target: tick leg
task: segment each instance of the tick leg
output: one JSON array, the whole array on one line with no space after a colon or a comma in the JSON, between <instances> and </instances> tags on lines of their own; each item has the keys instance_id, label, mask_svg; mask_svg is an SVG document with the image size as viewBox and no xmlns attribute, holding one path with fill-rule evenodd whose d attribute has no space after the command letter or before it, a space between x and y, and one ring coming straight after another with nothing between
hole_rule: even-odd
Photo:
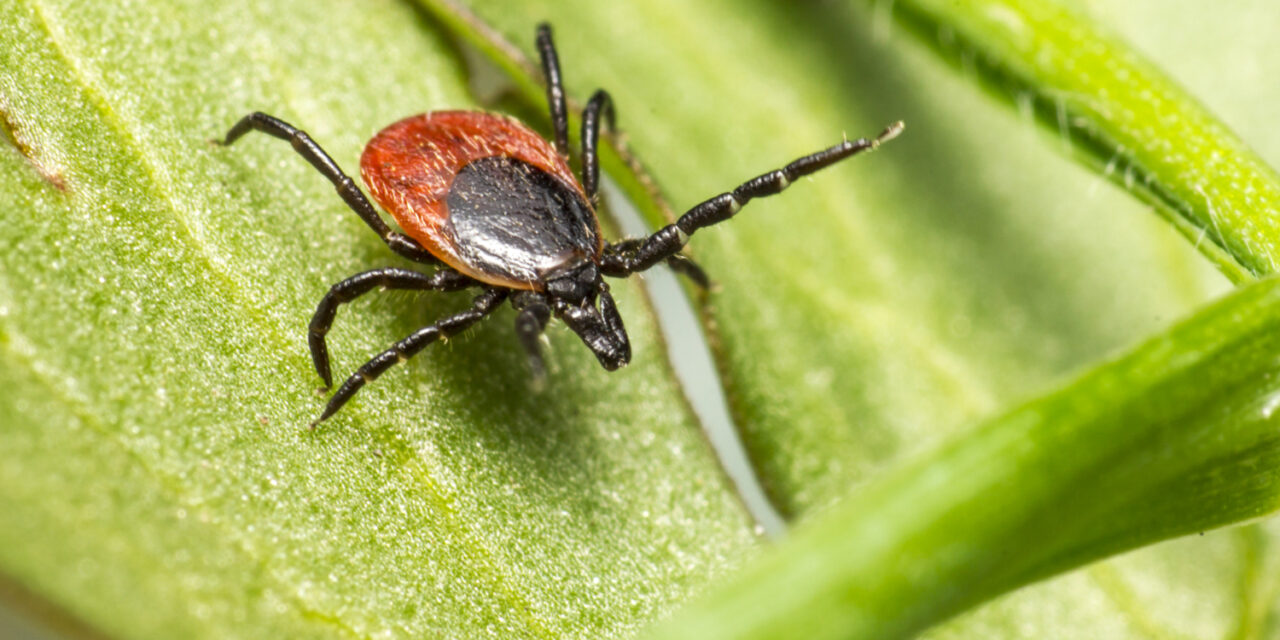
<instances>
[{"instance_id":1,"label":"tick leg","mask_svg":"<svg viewBox=\"0 0 1280 640\"><path fill-rule=\"evenodd\" d=\"M308 339L314 366L327 388L332 386L329 356L325 339L340 305L352 301L376 288L410 290L456 291L479 283L450 269L442 269L430 275L399 268L381 268L360 273L333 285L318 305L310 324Z\"/></svg>"},{"instance_id":2,"label":"tick leg","mask_svg":"<svg viewBox=\"0 0 1280 640\"><path fill-rule=\"evenodd\" d=\"M531 292L521 292L512 302L519 311L515 322L517 335L527 354L535 387L540 388L546 383L546 367L540 348L539 339L551 315L551 309L543 295Z\"/></svg>"},{"instance_id":3,"label":"tick leg","mask_svg":"<svg viewBox=\"0 0 1280 640\"><path fill-rule=\"evenodd\" d=\"M273 116L260 112L254 112L244 117L233 126L220 144L224 146L230 145L246 133L255 130L290 142L296 152L330 180L346 204L396 253L415 261L430 264L440 264L438 260L414 240L403 234L392 230L383 220L356 184L307 133Z\"/></svg>"},{"instance_id":4,"label":"tick leg","mask_svg":"<svg viewBox=\"0 0 1280 640\"><path fill-rule=\"evenodd\" d=\"M582 131L583 186L587 197L594 204L597 199L599 172L597 149L600 127L600 116L602 112L611 131L616 128L616 119L612 100L605 90L596 90L583 112Z\"/></svg>"},{"instance_id":5,"label":"tick leg","mask_svg":"<svg viewBox=\"0 0 1280 640\"><path fill-rule=\"evenodd\" d=\"M700 288L705 290L711 288L711 280L705 271L694 261L690 258L680 253L675 253L668 257L666 261L669 267L674 271L687 277L696 285Z\"/></svg>"},{"instance_id":6,"label":"tick leg","mask_svg":"<svg viewBox=\"0 0 1280 640\"><path fill-rule=\"evenodd\" d=\"M320 417L311 424L312 428L331 416L344 406L366 383L375 379L395 364L408 360L437 339L450 337L462 331L496 309L507 296L509 291L503 289L488 289L474 299L472 309L456 314L417 331L376 356L363 365L343 383L330 399Z\"/></svg>"},{"instance_id":7,"label":"tick leg","mask_svg":"<svg viewBox=\"0 0 1280 640\"><path fill-rule=\"evenodd\" d=\"M601 258L601 269L604 274L615 277L624 277L632 272L628 267L633 259L634 255L647 239L641 238L636 239L627 239L611 245L606 246ZM711 285L710 279L706 272L692 259L680 253L674 253L666 258L666 263L674 272L679 273L687 277L702 289L709 289Z\"/></svg>"},{"instance_id":8,"label":"tick leg","mask_svg":"<svg viewBox=\"0 0 1280 640\"><path fill-rule=\"evenodd\" d=\"M756 177L740 185L731 192L723 193L693 207L675 222L656 232L645 240L641 246L620 265L612 265L608 275L627 274L648 269L658 262L675 254L687 243L690 236L699 229L730 219L751 199L778 194L798 178L808 175L865 150L873 150L882 143L896 137L903 129L903 124L898 122L891 125L874 139L847 140L832 147L798 159L782 168Z\"/></svg>"},{"instance_id":9,"label":"tick leg","mask_svg":"<svg viewBox=\"0 0 1280 640\"><path fill-rule=\"evenodd\" d=\"M565 93L557 53L552 36L552 29L548 23L542 23L537 26L536 43L540 55L542 68L547 84L546 92L555 136L555 147L560 154L567 157L569 153L568 134L568 117Z\"/></svg>"}]
</instances>

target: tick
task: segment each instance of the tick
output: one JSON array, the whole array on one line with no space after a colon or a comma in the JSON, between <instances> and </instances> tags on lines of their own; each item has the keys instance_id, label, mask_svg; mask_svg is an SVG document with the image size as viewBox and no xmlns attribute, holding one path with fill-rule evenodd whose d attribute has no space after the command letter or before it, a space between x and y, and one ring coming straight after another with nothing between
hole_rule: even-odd
<instances>
[{"instance_id":1,"label":"tick","mask_svg":"<svg viewBox=\"0 0 1280 640\"><path fill-rule=\"evenodd\" d=\"M697 230L729 219L753 198L775 195L798 179L893 138L904 129L896 122L874 139L847 140L759 176L699 204L651 236L606 243L596 215L599 181L597 147L602 117L613 130L615 113L608 93L597 89L582 112L580 182L569 167L568 114L564 88L550 26L542 23L535 32L555 139L550 143L522 123L502 115L470 111L437 111L410 117L384 128L367 143L360 160L361 175L374 200L392 216L404 233L392 230L357 186L307 133L277 118L257 111L234 124L221 144L229 145L252 129L290 142L295 150L333 183L342 199L396 254L436 268L429 274L391 266L363 272L334 284L321 300L309 325L309 345L314 364L327 389L333 385L326 339L339 306L377 288L443 291L478 289L471 308L420 329L368 361L342 383L312 427L333 415L367 383L437 340L457 334L509 301L517 311L515 327L536 381L545 379L545 364L537 341L553 315L578 335L606 370L615 370L631 361L631 348L624 324L603 277L625 277L663 262L705 288L709 282L703 270L679 252Z\"/></svg>"}]
</instances>

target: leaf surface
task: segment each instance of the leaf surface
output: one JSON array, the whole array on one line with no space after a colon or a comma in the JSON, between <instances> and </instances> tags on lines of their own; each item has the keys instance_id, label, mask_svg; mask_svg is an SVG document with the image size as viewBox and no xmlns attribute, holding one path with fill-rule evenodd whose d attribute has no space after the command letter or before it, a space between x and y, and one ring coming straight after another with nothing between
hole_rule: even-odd
<instances>
[{"instance_id":1,"label":"leaf surface","mask_svg":"<svg viewBox=\"0 0 1280 640\"><path fill-rule=\"evenodd\" d=\"M315 433L305 428L324 405L306 348L306 322L327 285L360 270L400 263L342 203L328 183L282 142L256 133L225 149L207 143L252 109L267 111L306 128L347 170L354 170L362 142L383 125L424 109L471 106L459 58L433 25L410 6L394 3L80 3L34 0L5 4L0 19L0 107L9 136L0 147L0 209L6 212L0 239L0 485L0 572L87 625L113 637L594 637L626 634L699 590L754 548L751 526L702 440L663 358L646 302L635 285L617 287L638 356L628 371L608 375L567 329L552 330L550 391L533 393L509 311L383 376ZM341 310L330 343L339 376L416 328L467 305L468 295L376 293Z\"/></svg>"},{"instance_id":2,"label":"leaf surface","mask_svg":"<svg viewBox=\"0 0 1280 640\"><path fill-rule=\"evenodd\" d=\"M552 331L553 394L531 395L507 313L383 377L320 433L302 430L319 409L303 333L315 301L332 281L361 269L397 263L286 144L259 135L222 150L205 144L247 111L261 108L303 126L350 170L365 138L390 121L428 109L471 105L458 56L438 24L400 4L124 5L95 7L31 0L0 8L0 108L11 145L0 144L0 204L12 220L0 234L0 424L0 492L10 525L0 527L0 570L98 630L120 636L480 635L534 637L627 635L720 578L754 549L748 526L677 393L637 286L617 286L638 357L627 371L606 375L568 331ZM810 514L1015 401L1057 387L1066 375L1186 314L1226 286L1181 237L1127 196L1060 157L1050 141L892 26L887 16L859 5L647 1L643 3L476 3L480 16L527 52L537 20L554 22L572 95L582 100L597 84L613 91L625 137L677 210L819 147L906 119L908 134L874 155L825 171L776 198L752 203L732 224L698 234L690 248L720 284L705 310L731 403L770 493L790 515ZM940 637L1168 637L1172 628L1198 639L1274 631L1275 546L1266 530L1246 528L1162 546L1016 593L934 632ZM341 371L465 301L390 293L344 309L330 340ZM1213 9L1241 22L1201 46L1243 53L1264 34L1268 7L1243 2ZM1196 8L1147 3L1146 9L1110 8L1106 18L1151 35ZM1180 34L1143 43L1185 66ZM1276 139L1256 111L1251 138ZM1248 65L1223 64L1222 86ZM645 190L613 168L632 198ZM638 202L658 223L661 206ZM1216 110L1230 99L1205 93Z\"/></svg>"},{"instance_id":3,"label":"leaf surface","mask_svg":"<svg viewBox=\"0 0 1280 640\"><path fill-rule=\"evenodd\" d=\"M1280 422L1277 378L1280 374L1280 280L1273 278L1244 287L1167 331L1054 391L984 422L968 433L880 475L838 505L804 523L760 561L705 602L666 626L660 638L905 638L995 595L1114 553L1169 538L1273 514L1280 506ZM1256 557L1244 571L1266 571L1272 563ZM1149 622L1164 624L1157 608Z\"/></svg>"},{"instance_id":4,"label":"leaf surface","mask_svg":"<svg viewBox=\"0 0 1280 640\"><path fill-rule=\"evenodd\" d=\"M650 163L650 170L678 210L730 185L817 146L822 126L859 135L897 117L908 121L907 133L879 153L818 175L774 200L753 203L733 223L699 235L689 247L722 285L705 310L735 413L776 500L790 513L809 513L1010 401L1040 392L1120 346L1163 327L1223 288L1225 283L1140 204L1062 158L1062 138L1037 133L1024 118L974 91L972 67L949 68L895 27L883 10L763 3L699 3L694 7L649 1L643 7L538 5L519 11L478 3L478 13L520 43L521 24L549 17L557 26L572 93L583 97L597 84L613 92L629 146ZM1275 598L1275 545L1263 530L1248 528L1162 546L1019 592L937 632L945 637L1089 637L1166 637L1170 630L1193 629L1191 637L1245 636L1267 626ZM1214 12L1214 31L1176 29L1202 8L1185 3L1124 10L1125 30L1139 32L1182 69L1195 60L1205 88L1254 89L1222 68L1263 77L1269 8L1241 1ZM1251 135L1270 136L1263 113L1255 108ZM1222 65L1207 62L1197 51L1227 47ZM1233 104L1219 91L1205 91L1215 107ZM679 31L678 42L659 45L668 31Z\"/></svg>"}]
</instances>

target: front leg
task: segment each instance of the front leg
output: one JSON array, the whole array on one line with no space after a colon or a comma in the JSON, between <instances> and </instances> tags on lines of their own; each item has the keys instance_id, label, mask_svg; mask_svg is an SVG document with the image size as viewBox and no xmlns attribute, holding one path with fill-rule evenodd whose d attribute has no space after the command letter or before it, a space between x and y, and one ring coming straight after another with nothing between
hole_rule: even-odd
<instances>
[{"instance_id":1,"label":"front leg","mask_svg":"<svg viewBox=\"0 0 1280 640\"><path fill-rule=\"evenodd\" d=\"M636 253L647 239L641 238L631 238L606 246L601 258L601 272L612 277L625 277L633 273L629 268L635 261ZM667 266L677 273L684 275L700 288L705 290L711 288L711 280L705 271L692 259L681 253L674 253L665 259Z\"/></svg>"},{"instance_id":2,"label":"front leg","mask_svg":"<svg viewBox=\"0 0 1280 640\"><path fill-rule=\"evenodd\" d=\"M537 26L536 35L536 44L540 54L541 64L546 84L546 94L555 137L554 144L557 152L567 158L570 152L568 134L568 113L566 103L566 96L559 63L550 25L546 23L542 23Z\"/></svg>"},{"instance_id":3,"label":"front leg","mask_svg":"<svg viewBox=\"0 0 1280 640\"><path fill-rule=\"evenodd\" d=\"M605 90L596 90L583 112L581 141L582 145L582 174L584 191L593 206L597 204L599 183L599 162L597 150L600 128L600 120L602 113L611 132L616 130L616 117L611 98Z\"/></svg>"},{"instance_id":4,"label":"front leg","mask_svg":"<svg viewBox=\"0 0 1280 640\"><path fill-rule=\"evenodd\" d=\"M684 214L673 224L668 225L646 238L621 270L630 273L645 270L680 251L696 231L730 219L752 199L779 194L799 178L813 173L863 151L872 150L901 133L904 126L902 122L895 122L874 139L846 140L834 146L798 159L781 168L758 176L741 184L732 191L720 194L697 205Z\"/></svg>"}]
</instances>

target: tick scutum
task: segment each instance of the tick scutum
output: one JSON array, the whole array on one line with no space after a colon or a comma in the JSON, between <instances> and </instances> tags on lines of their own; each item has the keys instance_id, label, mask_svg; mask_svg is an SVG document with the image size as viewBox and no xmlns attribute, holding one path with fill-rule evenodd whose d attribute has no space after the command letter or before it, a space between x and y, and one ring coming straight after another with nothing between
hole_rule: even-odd
<instances>
[{"instance_id":1,"label":"tick scutum","mask_svg":"<svg viewBox=\"0 0 1280 640\"><path fill-rule=\"evenodd\" d=\"M498 278L534 284L537 290L548 275L586 261L597 262L601 246L594 213L580 192L543 170L519 159L507 156L494 156L473 161L463 167L454 178L447 197L448 219L446 228L461 260L476 270Z\"/></svg>"}]
</instances>

